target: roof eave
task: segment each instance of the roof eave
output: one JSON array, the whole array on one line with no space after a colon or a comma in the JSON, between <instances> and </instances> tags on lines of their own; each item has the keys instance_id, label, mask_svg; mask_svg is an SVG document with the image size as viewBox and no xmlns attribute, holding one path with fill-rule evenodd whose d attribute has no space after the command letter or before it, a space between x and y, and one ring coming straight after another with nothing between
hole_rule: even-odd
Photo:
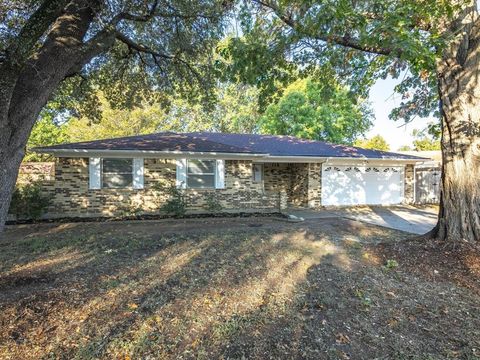
<instances>
[{"instance_id":1,"label":"roof eave","mask_svg":"<svg viewBox=\"0 0 480 360\"><path fill-rule=\"evenodd\" d=\"M120 150L98 149L61 149L35 148L34 150L39 153L47 153L59 157L133 157L156 158L160 156L164 158L180 158L184 157L189 158L193 157L198 158L244 159L256 159L261 162L340 162L386 162L415 163L424 162L430 159L377 158L361 157L344 157L322 156L305 156L283 155L274 155L258 153L211 152L183 151L167 151L145 150Z\"/></svg>"},{"instance_id":2,"label":"roof eave","mask_svg":"<svg viewBox=\"0 0 480 360\"><path fill-rule=\"evenodd\" d=\"M103 157L107 156L112 157L133 157L156 158L160 156L165 158L196 157L231 158L254 158L266 156L268 154L245 153L237 153L217 152L177 151L138 150L121 150L99 149L59 149L37 148L33 151L40 153L44 153L51 154L57 157Z\"/></svg>"},{"instance_id":3,"label":"roof eave","mask_svg":"<svg viewBox=\"0 0 480 360\"><path fill-rule=\"evenodd\" d=\"M341 163L362 162L369 163L367 162L376 163L390 163L394 162L399 163L412 164L424 162L429 159L420 159L390 158L380 158L358 157L345 157L323 156L293 156L285 155L287 156L277 155L270 155L260 160L263 162L296 162L300 163L317 162L332 162Z\"/></svg>"}]
</instances>

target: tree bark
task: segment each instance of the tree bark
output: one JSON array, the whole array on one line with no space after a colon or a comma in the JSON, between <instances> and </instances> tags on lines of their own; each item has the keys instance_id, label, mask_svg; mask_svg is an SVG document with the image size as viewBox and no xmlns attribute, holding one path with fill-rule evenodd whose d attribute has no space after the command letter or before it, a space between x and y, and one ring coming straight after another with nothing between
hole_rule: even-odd
<instances>
[{"instance_id":1,"label":"tree bark","mask_svg":"<svg viewBox=\"0 0 480 360\"><path fill-rule=\"evenodd\" d=\"M66 77L79 70L95 56L111 46L115 40L114 33L102 32L88 43L84 43L83 39L94 18L96 2L87 0L77 0L69 3L60 16L54 21L42 47L27 60L24 65L18 66L15 57L10 66L7 60L0 70L1 86L0 100L2 107L0 114L0 232L2 232L5 224L12 195L27 142L33 126L40 112L59 85Z\"/></svg>"},{"instance_id":2,"label":"tree bark","mask_svg":"<svg viewBox=\"0 0 480 360\"><path fill-rule=\"evenodd\" d=\"M440 108L442 120L442 138L441 143L443 162L441 196L438 224L431 234L441 241L447 240L454 244L459 241L466 241L471 243L480 244L480 77L480 21L475 10L452 24L451 33L458 33L457 37L445 51L443 56L437 64L438 88L440 99Z\"/></svg>"}]
</instances>

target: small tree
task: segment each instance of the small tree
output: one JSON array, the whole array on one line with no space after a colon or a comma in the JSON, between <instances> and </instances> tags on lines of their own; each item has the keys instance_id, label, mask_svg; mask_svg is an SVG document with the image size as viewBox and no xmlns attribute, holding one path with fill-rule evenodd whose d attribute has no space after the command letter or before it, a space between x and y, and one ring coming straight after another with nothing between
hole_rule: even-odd
<instances>
[{"instance_id":1,"label":"small tree","mask_svg":"<svg viewBox=\"0 0 480 360\"><path fill-rule=\"evenodd\" d=\"M363 148L367 149L371 149L385 151L389 151L390 147L386 140L380 135L375 135L375 136L369 139L355 141L354 145Z\"/></svg>"},{"instance_id":2,"label":"small tree","mask_svg":"<svg viewBox=\"0 0 480 360\"><path fill-rule=\"evenodd\" d=\"M260 121L260 129L262 133L297 136L303 138L327 141L338 143L352 144L357 137L362 135L370 128L372 115L368 103L350 93L347 88L341 86L332 79L328 82L318 81L309 78L296 81L288 86L278 101L268 106Z\"/></svg>"}]
</instances>

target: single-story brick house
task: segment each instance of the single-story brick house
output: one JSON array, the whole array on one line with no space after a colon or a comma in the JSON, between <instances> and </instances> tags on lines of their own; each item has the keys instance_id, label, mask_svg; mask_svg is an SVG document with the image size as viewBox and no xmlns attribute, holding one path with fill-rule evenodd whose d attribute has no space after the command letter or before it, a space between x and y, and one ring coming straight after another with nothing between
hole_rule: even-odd
<instances>
[{"instance_id":1,"label":"single-story brick house","mask_svg":"<svg viewBox=\"0 0 480 360\"><path fill-rule=\"evenodd\" d=\"M47 215L51 217L80 216L114 216L132 213L157 213L166 195L158 192L158 184L170 184L185 190L190 210L205 211L207 198L214 196L225 211L275 211L289 207L318 208L322 206L346 206L370 204L387 205L413 202L413 169L415 164L426 159L414 156L359 148L285 136L211 133L205 132L184 133L165 132L145 135L67 144L39 148L35 151L52 154L56 158L52 204Z\"/></svg>"}]
</instances>

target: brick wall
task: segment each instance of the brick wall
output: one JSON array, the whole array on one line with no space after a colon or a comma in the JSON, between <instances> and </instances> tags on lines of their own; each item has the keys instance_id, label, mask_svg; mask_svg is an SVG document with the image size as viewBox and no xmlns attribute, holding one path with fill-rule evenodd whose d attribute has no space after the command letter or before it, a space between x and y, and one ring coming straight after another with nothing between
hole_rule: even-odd
<instances>
[{"instance_id":1,"label":"brick wall","mask_svg":"<svg viewBox=\"0 0 480 360\"><path fill-rule=\"evenodd\" d=\"M141 213L158 213L160 208L165 201L166 195L155 188L157 184L167 185L175 183L175 160L157 159L144 159L144 189L102 189L92 190L88 189L88 158L59 158L56 163L55 179L56 184L54 201L49 211L48 215L52 217L69 216L117 216ZM273 189L266 191L261 184L252 182L252 161L230 161L226 160L225 165L225 189L186 189L189 210L206 211L206 197L212 194L225 210L247 211L254 209L259 210L278 211L281 201L281 195Z\"/></svg>"},{"instance_id":2,"label":"brick wall","mask_svg":"<svg viewBox=\"0 0 480 360\"><path fill-rule=\"evenodd\" d=\"M296 207L304 207L308 206L308 197L309 175L309 163L296 163L290 164L291 176L291 183L289 193L289 202L291 206Z\"/></svg>"},{"instance_id":3,"label":"brick wall","mask_svg":"<svg viewBox=\"0 0 480 360\"><path fill-rule=\"evenodd\" d=\"M318 208L322 206L321 201L321 163L310 163L308 169L308 208Z\"/></svg>"},{"instance_id":4,"label":"brick wall","mask_svg":"<svg viewBox=\"0 0 480 360\"><path fill-rule=\"evenodd\" d=\"M54 190L55 183L55 172L54 174L55 164L52 162L26 162L21 164L18 175L17 180L17 185L22 185L32 183L37 183L41 185L42 190L46 195L53 196L55 189Z\"/></svg>"},{"instance_id":5,"label":"brick wall","mask_svg":"<svg viewBox=\"0 0 480 360\"><path fill-rule=\"evenodd\" d=\"M404 187L404 203L409 204L413 204L414 202L414 165L409 164L405 166Z\"/></svg>"},{"instance_id":6,"label":"brick wall","mask_svg":"<svg viewBox=\"0 0 480 360\"><path fill-rule=\"evenodd\" d=\"M164 194L154 189L154 185L159 183L163 185L174 184L175 180L175 164L171 160L153 159L145 159L144 189L101 189L95 190L89 189L88 158L59 158L56 163L55 172L55 197L48 215L57 216L114 216L156 211L165 198Z\"/></svg>"}]
</instances>

